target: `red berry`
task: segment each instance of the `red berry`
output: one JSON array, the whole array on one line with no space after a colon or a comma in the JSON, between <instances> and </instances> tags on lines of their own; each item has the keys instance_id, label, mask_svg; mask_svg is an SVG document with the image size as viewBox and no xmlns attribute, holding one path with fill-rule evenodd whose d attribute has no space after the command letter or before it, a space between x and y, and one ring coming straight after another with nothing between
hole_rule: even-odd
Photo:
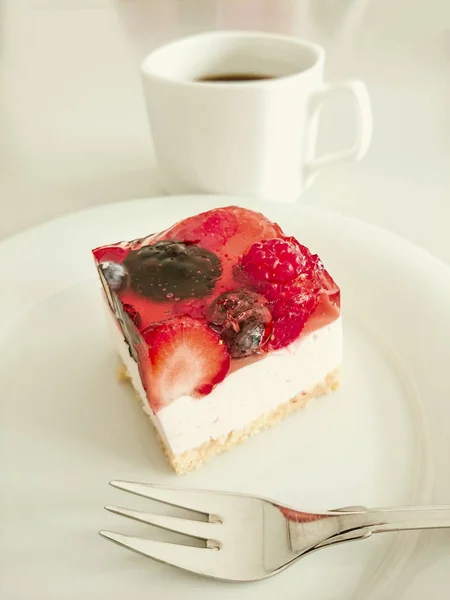
<instances>
[{"instance_id":1,"label":"red berry","mask_svg":"<svg viewBox=\"0 0 450 600\"><path fill-rule=\"evenodd\" d=\"M164 239L176 239L185 242L196 243L207 249L216 249L225 245L229 238L235 234L238 228L238 220L233 214L228 212L224 209L216 209L196 215L178 223L164 234Z\"/></svg>"},{"instance_id":2,"label":"red berry","mask_svg":"<svg viewBox=\"0 0 450 600\"><path fill-rule=\"evenodd\" d=\"M317 305L318 300L318 296L304 297L294 297L290 298L282 298L272 307L273 323L272 333L268 345L268 350L275 350L288 346L298 338L304 328L305 324Z\"/></svg>"},{"instance_id":3,"label":"red berry","mask_svg":"<svg viewBox=\"0 0 450 600\"><path fill-rule=\"evenodd\" d=\"M254 211L235 206L213 209L181 221L161 234L158 239L177 239L181 241L197 243L208 249L216 251L226 246L226 253L236 256L243 254L254 242L283 235L281 228L261 214Z\"/></svg>"},{"instance_id":4,"label":"red berry","mask_svg":"<svg viewBox=\"0 0 450 600\"><path fill-rule=\"evenodd\" d=\"M120 246L104 246L94 249L93 252L94 256L98 263L99 262L108 261L122 263L126 256L127 256L128 250Z\"/></svg>"},{"instance_id":5,"label":"red berry","mask_svg":"<svg viewBox=\"0 0 450 600\"><path fill-rule=\"evenodd\" d=\"M241 256L250 248L252 244L267 239L283 236L283 232L277 224L272 222L260 213L250 210L234 206L225 209L235 216L239 224L238 230L234 236L228 241L226 248L227 253L235 257Z\"/></svg>"},{"instance_id":6,"label":"red berry","mask_svg":"<svg viewBox=\"0 0 450 600\"><path fill-rule=\"evenodd\" d=\"M299 337L307 321L317 306L320 294L326 294L332 303L339 306L339 288L325 269L320 259L295 239L291 238L272 239L253 244L249 250L240 260L235 271L235 279L247 281L270 302L273 320L273 327L268 346L269 351L288 346Z\"/></svg>"},{"instance_id":7,"label":"red berry","mask_svg":"<svg viewBox=\"0 0 450 600\"><path fill-rule=\"evenodd\" d=\"M256 211L236 206L230 206L223 209L235 216L238 220L239 224L239 231L243 231L245 230L254 237L259 237L260 239L268 239L282 236L283 232L279 225L271 221L261 213Z\"/></svg>"},{"instance_id":8,"label":"red berry","mask_svg":"<svg viewBox=\"0 0 450 600\"><path fill-rule=\"evenodd\" d=\"M225 345L217 334L210 329L205 323L191 317L181 316L149 327L141 334L148 346L148 357L151 364L146 375L146 388L149 395L152 408L156 412L169 404L174 400L184 395L195 395L200 396L210 393L215 386L225 378L230 366L230 358Z\"/></svg>"},{"instance_id":9,"label":"red berry","mask_svg":"<svg viewBox=\"0 0 450 600\"><path fill-rule=\"evenodd\" d=\"M310 253L305 251L306 249L299 244L293 241L293 238L275 238L253 244L245 255L241 258L239 266L245 274L250 282L257 285L262 282L281 283L287 283L292 281L298 277L301 273L307 273L310 269Z\"/></svg>"}]
</instances>

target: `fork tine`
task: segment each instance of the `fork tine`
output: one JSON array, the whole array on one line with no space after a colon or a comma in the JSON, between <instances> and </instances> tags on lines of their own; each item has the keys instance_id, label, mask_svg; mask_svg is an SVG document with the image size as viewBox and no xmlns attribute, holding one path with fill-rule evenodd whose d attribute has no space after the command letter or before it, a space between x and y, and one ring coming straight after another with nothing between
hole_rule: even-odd
<instances>
[{"instance_id":1,"label":"fork tine","mask_svg":"<svg viewBox=\"0 0 450 600\"><path fill-rule=\"evenodd\" d=\"M110 481L112 486L125 491L174 506L206 515L211 515L211 511L214 511L215 505L213 498L219 499L220 494L205 491L179 488L173 488L151 484L116 480Z\"/></svg>"},{"instance_id":2,"label":"fork tine","mask_svg":"<svg viewBox=\"0 0 450 600\"><path fill-rule=\"evenodd\" d=\"M212 538L217 539L220 530L221 524L217 523L212 523L179 518L150 513L113 506L105 506L105 509L115 514L129 518L164 529L212 542Z\"/></svg>"},{"instance_id":3,"label":"fork tine","mask_svg":"<svg viewBox=\"0 0 450 600\"><path fill-rule=\"evenodd\" d=\"M197 573L209 575L213 577L220 577L221 566L220 557L220 552L215 549L194 547L151 540L143 538L124 535L123 534L103 530L99 532L101 536L112 541L121 546L145 556L164 563Z\"/></svg>"}]
</instances>

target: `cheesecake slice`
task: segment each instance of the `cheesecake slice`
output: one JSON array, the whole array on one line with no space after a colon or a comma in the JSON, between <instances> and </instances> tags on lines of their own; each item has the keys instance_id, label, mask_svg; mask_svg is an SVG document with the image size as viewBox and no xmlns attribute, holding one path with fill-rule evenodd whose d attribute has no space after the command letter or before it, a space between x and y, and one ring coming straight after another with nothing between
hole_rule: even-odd
<instances>
[{"instance_id":1,"label":"cheesecake slice","mask_svg":"<svg viewBox=\"0 0 450 600\"><path fill-rule=\"evenodd\" d=\"M116 345L123 364L120 375L131 382L158 433L169 462L177 473L188 473L215 455L227 450L306 405L311 398L338 388L342 358L342 333L340 313L340 289L325 268L319 257L261 214L235 206L210 210L181 221L164 231L139 239L95 248L93 252Z\"/></svg>"}]
</instances>

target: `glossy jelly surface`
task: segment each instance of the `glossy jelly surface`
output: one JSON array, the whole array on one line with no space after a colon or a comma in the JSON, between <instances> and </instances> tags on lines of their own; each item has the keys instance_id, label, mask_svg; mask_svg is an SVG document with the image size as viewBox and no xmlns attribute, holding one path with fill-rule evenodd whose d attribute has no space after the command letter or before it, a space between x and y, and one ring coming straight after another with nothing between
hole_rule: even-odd
<instances>
[{"instance_id":1,"label":"glossy jelly surface","mask_svg":"<svg viewBox=\"0 0 450 600\"><path fill-rule=\"evenodd\" d=\"M321 262L320 258L261 214L235 206L209 210L181 221L164 231L141 239L96 248L93 253L105 290L134 357L137 361L150 404L155 412L182 395L201 396L210 393L229 371L245 365L245 359L261 360L269 352L285 348L301 336L329 323L338 317L340 312L340 290Z\"/></svg>"}]
</instances>

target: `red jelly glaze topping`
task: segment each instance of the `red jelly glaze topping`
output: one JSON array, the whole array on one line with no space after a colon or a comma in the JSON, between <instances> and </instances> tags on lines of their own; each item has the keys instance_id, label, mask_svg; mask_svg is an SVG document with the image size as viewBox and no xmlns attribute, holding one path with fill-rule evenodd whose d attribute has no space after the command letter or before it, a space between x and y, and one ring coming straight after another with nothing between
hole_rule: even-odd
<instances>
[{"instance_id":1,"label":"red jelly glaze topping","mask_svg":"<svg viewBox=\"0 0 450 600\"><path fill-rule=\"evenodd\" d=\"M128 254L128 248L125 248L119 245L114 246L106 246L98 248L92 251L97 262L110 261L115 262L122 263Z\"/></svg>"},{"instance_id":2,"label":"red jelly glaze topping","mask_svg":"<svg viewBox=\"0 0 450 600\"><path fill-rule=\"evenodd\" d=\"M201 298L193 298L189 299L181 300L174 303L173 308L174 314L177 316L190 316L197 319L204 320L206 319L207 307L208 307L209 299Z\"/></svg>"},{"instance_id":3,"label":"red jelly glaze topping","mask_svg":"<svg viewBox=\"0 0 450 600\"><path fill-rule=\"evenodd\" d=\"M209 393L226 375L230 368L234 370L247 361L241 357L263 358L267 352L285 347L297 339L335 320L340 315L340 290L319 259L294 238L285 236L280 227L259 213L234 206L211 210L181 221L165 231L137 240L96 248L93 253L97 263L108 261L118 263L124 267L124 284L118 293L124 309L141 334L145 350L138 348L139 368L153 410L157 411L174 399L174 394L181 393L200 396ZM188 351L189 345L197 349L195 370L179 357L193 357ZM151 285L142 285L141 280L147 269L151 270ZM178 367L170 363L170 353L178 355ZM190 377L183 376L183 369L191 370ZM192 287L186 286L183 277L193 283ZM121 276L120 267L114 274ZM190 326L193 334L187 334Z\"/></svg>"}]
</instances>

